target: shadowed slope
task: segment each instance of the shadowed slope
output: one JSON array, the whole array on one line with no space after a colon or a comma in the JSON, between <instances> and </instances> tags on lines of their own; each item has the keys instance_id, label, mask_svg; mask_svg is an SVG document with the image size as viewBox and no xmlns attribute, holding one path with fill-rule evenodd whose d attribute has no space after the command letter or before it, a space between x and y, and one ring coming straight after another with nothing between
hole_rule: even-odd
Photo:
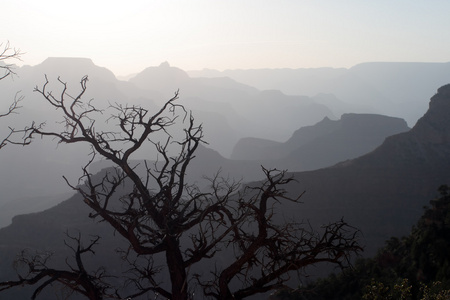
<instances>
[{"instance_id":1,"label":"shadowed slope","mask_svg":"<svg viewBox=\"0 0 450 300\"><path fill-rule=\"evenodd\" d=\"M450 182L450 120L447 116L450 112L450 84L440 88L431 99L428 111L410 131L389 137L383 144L374 151L359 158L341 163L333 167L314 171L297 173L293 174L299 183L291 186L291 192L307 191L304 197L305 206L301 208L302 215L316 216L316 222L325 222L344 216L346 221L361 229L367 242L366 255L370 255L390 237L407 234L422 213L422 209L429 199L435 197L437 187ZM292 214L300 214L298 210Z\"/></svg>"}]
</instances>

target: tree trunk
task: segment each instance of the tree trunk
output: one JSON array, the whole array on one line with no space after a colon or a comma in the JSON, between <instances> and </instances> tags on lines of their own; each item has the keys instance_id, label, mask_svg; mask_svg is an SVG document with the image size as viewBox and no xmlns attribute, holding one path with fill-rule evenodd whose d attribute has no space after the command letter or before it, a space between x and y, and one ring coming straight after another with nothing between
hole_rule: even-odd
<instances>
[{"instance_id":1,"label":"tree trunk","mask_svg":"<svg viewBox=\"0 0 450 300\"><path fill-rule=\"evenodd\" d=\"M187 281L183 258L180 251L179 242L176 238L170 236L166 238L166 243L167 247L166 256L167 265L169 270L172 287L172 300L188 300L187 285Z\"/></svg>"}]
</instances>

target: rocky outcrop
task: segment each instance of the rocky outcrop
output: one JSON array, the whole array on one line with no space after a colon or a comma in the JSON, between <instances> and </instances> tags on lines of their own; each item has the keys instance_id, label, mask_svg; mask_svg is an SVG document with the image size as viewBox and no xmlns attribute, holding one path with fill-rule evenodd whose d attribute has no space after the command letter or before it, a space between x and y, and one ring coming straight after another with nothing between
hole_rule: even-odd
<instances>
[{"instance_id":1,"label":"rocky outcrop","mask_svg":"<svg viewBox=\"0 0 450 300\"><path fill-rule=\"evenodd\" d=\"M417 124L413 129L412 134L425 143L437 145L448 145L450 141L450 84L439 88L437 94L432 97L430 103L428 111L422 118L418 120Z\"/></svg>"},{"instance_id":2,"label":"rocky outcrop","mask_svg":"<svg viewBox=\"0 0 450 300\"><path fill-rule=\"evenodd\" d=\"M368 153L383 143L385 137L410 130L403 119L372 114L351 114L343 114L340 120L331 120L326 117L320 122L312 126L303 127L296 131L289 140L284 143L252 138L241 139L234 148L232 158L244 160L276 160L270 164L280 168L284 168L295 171L311 170L330 166L344 160L352 159Z\"/></svg>"}]
</instances>

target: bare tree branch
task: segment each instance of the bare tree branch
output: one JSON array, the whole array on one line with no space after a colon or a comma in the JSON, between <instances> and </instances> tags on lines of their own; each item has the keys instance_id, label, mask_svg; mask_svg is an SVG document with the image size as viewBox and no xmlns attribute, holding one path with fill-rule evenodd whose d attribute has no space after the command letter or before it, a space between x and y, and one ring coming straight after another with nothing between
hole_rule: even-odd
<instances>
[{"instance_id":1,"label":"bare tree branch","mask_svg":"<svg viewBox=\"0 0 450 300\"><path fill-rule=\"evenodd\" d=\"M0 64L0 69L4 70L4 74L0 76L0 80L1 80L11 75L15 74L13 69L14 65L6 62L12 59L22 60L20 58L23 53L19 50L21 49L12 48L10 47L10 43L6 41L6 44L1 43L0 46L0 62L3 62L3 64Z\"/></svg>"},{"instance_id":2,"label":"bare tree branch","mask_svg":"<svg viewBox=\"0 0 450 300\"><path fill-rule=\"evenodd\" d=\"M82 247L81 235L73 236L66 232L67 237L71 240L71 244L65 241L65 243L73 252L76 263L76 267L67 262L70 270L65 270L55 269L48 266L48 262L53 254L49 253L37 253L33 255L24 250L17 258L15 262L17 268L21 266L26 268L25 274L19 275L19 279L14 281L0 282L0 292L17 286L30 285L38 285L31 298L33 300L47 287L55 283L61 284L67 287L91 300L97 300L104 299L106 296L110 298L118 299L117 294L115 289L104 280L108 277L103 268L99 268L98 270L91 274L86 270L81 257L87 253L95 254L93 249L98 243L100 237L93 237L87 247Z\"/></svg>"},{"instance_id":3,"label":"bare tree branch","mask_svg":"<svg viewBox=\"0 0 450 300\"><path fill-rule=\"evenodd\" d=\"M328 262L343 266L349 263L350 255L361 251L357 238L358 231L341 220L325 226L321 232L316 232L304 224L289 222L276 217L276 209L288 201L299 205L301 195L289 195L285 187L296 182L285 171L262 169L266 179L257 185L243 187L241 182L221 177L219 172L210 181L211 189L203 191L187 181L188 168L203 138L203 125L196 125L193 116L177 103L178 92L153 114L145 108L114 103L104 110L97 109L92 100L84 101L88 80L87 75L80 80L78 93L70 93L68 84L58 78L62 91L57 96L48 90L49 81L46 76L42 88L36 87L35 91L60 112L63 120L59 131L47 131L44 124L33 124L23 130L23 144L29 143L37 136L50 136L60 143L87 143L93 150L77 185L66 182L82 195L86 204L92 209L91 217L108 224L128 242L128 247L120 253L130 267L126 277L127 284L135 289L130 298L151 293L173 299L190 299L198 286L204 295L218 299L240 299L279 287L289 279L292 273L312 264ZM98 239L94 239L87 248L81 247L79 237L71 237L77 246L71 248L75 255L76 264L70 264L68 273L49 273L48 267L34 272L33 277L7 284L8 288L15 285L36 283L41 271L55 280L74 284L70 276L87 274L81 256L91 252ZM215 266L210 275L192 271L199 264L205 264L230 250L234 257L220 266ZM75 282L74 289L86 296L102 278L102 274L91 277L83 275L88 282ZM134 155L144 147L153 147L159 158L156 162L134 161ZM94 175L89 172L89 167L97 156L113 162L113 167ZM103 115L116 125L113 130L102 131L96 122ZM185 125L182 137L173 136L170 130L178 121ZM163 283L158 279L162 272L167 272L171 282ZM165 138L154 141L155 133L164 134ZM154 256L165 262L158 265L154 263Z\"/></svg>"}]
</instances>

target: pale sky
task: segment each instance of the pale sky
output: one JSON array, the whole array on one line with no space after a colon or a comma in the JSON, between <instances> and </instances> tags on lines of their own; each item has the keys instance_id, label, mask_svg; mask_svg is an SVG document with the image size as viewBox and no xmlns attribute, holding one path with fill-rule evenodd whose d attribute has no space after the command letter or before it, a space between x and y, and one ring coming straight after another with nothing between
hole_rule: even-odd
<instances>
[{"instance_id":1,"label":"pale sky","mask_svg":"<svg viewBox=\"0 0 450 300\"><path fill-rule=\"evenodd\" d=\"M121 1L85 0L70 1L52 0L15 0L2 3L2 21L0 39L25 52L20 64L37 65L48 57L87 57L92 59L96 65L108 68L117 75L126 75L139 72L150 66L156 66L165 61L184 70L219 69L342 67L350 67L363 61L450 62L450 1L384 0L371 1L367 0L309 0L225 0L170 0L166 1L136 0Z\"/></svg>"}]
</instances>

